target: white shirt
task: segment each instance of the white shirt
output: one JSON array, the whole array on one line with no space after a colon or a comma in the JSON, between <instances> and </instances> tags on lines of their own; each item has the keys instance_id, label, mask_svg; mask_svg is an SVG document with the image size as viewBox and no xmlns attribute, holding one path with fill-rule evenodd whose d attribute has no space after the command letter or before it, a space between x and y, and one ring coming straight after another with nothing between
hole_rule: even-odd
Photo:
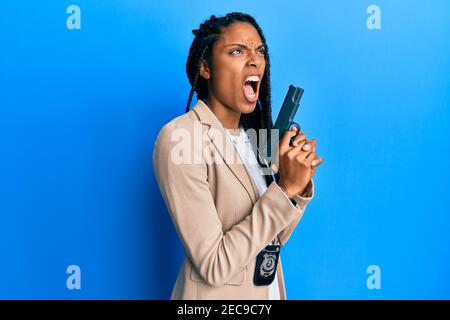
<instances>
[{"instance_id":1,"label":"white shirt","mask_svg":"<svg viewBox=\"0 0 450 320\"><path fill-rule=\"evenodd\" d=\"M250 141L244 129L241 126L239 136L234 135L229 132L229 130L224 128L230 138L235 146L237 151L249 174L255 183L257 187L260 197L267 189L267 184L263 174L262 168L258 163L256 156L254 152ZM275 278L273 282L268 286L268 294L269 300L280 300L279 283L278 285L277 273L275 273Z\"/></svg>"}]
</instances>

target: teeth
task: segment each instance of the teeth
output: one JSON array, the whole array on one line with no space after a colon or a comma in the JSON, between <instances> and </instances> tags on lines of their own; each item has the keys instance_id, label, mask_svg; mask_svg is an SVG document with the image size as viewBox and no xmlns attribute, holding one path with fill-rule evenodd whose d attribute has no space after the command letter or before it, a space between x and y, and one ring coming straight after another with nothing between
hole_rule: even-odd
<instances>
[{"instance_id":1,"label":"teeth","mask_svg":"<svg viewBox=\"0 0 450 320\"><path fill-rule=\"evenodd\" d=\"M245 82L250 81L254 81L258 82L260 80L259 77L260 76L254 75L250 75L252 76L248 76L245 81Z\"/></svg>"}]
</instances>

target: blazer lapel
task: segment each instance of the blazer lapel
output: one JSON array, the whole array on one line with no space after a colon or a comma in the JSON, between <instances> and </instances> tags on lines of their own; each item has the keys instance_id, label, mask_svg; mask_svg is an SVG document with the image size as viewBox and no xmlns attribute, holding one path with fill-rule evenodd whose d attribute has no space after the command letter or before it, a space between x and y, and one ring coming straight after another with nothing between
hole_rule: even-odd
<instances>
[{"instance_id":1,"label":"blazer lapel","mask_svg":"<svg viewBox=\"0 0 450 320\"><path fill-rule=\"evenodd\" d=\"M221 125L215 115L202 100L199 100L193 109L199 117L201 122L210 126L208 131L208 135L222 159L238 180L246 190L253 203L255 203L257 199L256 192L257 192L256 187L252 182L250 177L236 150L234 145Z\"/></svg>"}]
</instances>

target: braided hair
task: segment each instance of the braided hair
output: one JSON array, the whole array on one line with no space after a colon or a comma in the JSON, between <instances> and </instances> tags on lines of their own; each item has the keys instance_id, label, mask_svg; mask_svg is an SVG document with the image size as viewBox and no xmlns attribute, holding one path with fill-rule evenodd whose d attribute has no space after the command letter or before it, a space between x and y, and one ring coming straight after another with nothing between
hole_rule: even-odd
<instances>
[{"instance_id":1,"label":"braided hair","mask_svg":"<svg viewBox=\"0 0 450 320\"><path fill-rule=\"evenodd\" d=\"M259 133L259 129L272 129L270 73L270 61L268 53L268 49L265 38L261 29L253 17L247 14L239 12L231 12L222 17L218 17L211 15L210 19L202 23L199 29L191 30L195 37L190 47L189 54L186 64L186 71L191 87L186 109L188 113L194 92L197 92L197 98L204 101L208 95L208 89L207 82L204 78L200 77L200 66L203 59L206 59L211 65L212 57L212 49L214 44L219 38L222 32L222 28L236 22L243 22L251 24L257 31L263 43L266 65L262 82L260 88L260 92L257 105L254 111L248 114L241 114L240 123L245 130L254 129Z\"/></svg>"}]
</instances>

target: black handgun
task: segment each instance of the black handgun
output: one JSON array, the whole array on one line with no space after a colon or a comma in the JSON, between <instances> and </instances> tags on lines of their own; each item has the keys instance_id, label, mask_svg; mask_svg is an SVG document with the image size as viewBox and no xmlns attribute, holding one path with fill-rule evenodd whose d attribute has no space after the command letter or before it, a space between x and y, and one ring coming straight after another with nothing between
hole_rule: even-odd
<instances>
[{"instance_id":1,"label":"black handgun","mask_svg":"<svg viewBox=\"0 0 450 320\"><path fill-rule=\"evenodd\" d=\"M279 130L279 139L281 139L282 135L287 131L291 130L293 127L297 127L299 133L301 128L299 124L298 124L293 121L296 113L299 106L300 100L303 94L304 89L297 87L291 84L288 91L273 128ZM291 138L291 143L293 138Z\"/></svg>"},{"instance_id":2,"label":"black handgun","mask_svg":"<svg viewBox=\"0 0 450 320\"><path fill-rule=\"evenodd\" d=\"M290 130L294 127L298 128L297 135L301 129L300 125L293 121L296 113L299 106L300 100L303 94L304 89L297 87L293 85L290 85L284 101L277 118L275 123L272 129L278 129L279 137L278 142L281 138L285 132ZM267 144L267 151L266 155L271 157L271 138ZM293 139L296 137L292 137L289 143L291 146Z\"/></svg>"}]
</instances>

